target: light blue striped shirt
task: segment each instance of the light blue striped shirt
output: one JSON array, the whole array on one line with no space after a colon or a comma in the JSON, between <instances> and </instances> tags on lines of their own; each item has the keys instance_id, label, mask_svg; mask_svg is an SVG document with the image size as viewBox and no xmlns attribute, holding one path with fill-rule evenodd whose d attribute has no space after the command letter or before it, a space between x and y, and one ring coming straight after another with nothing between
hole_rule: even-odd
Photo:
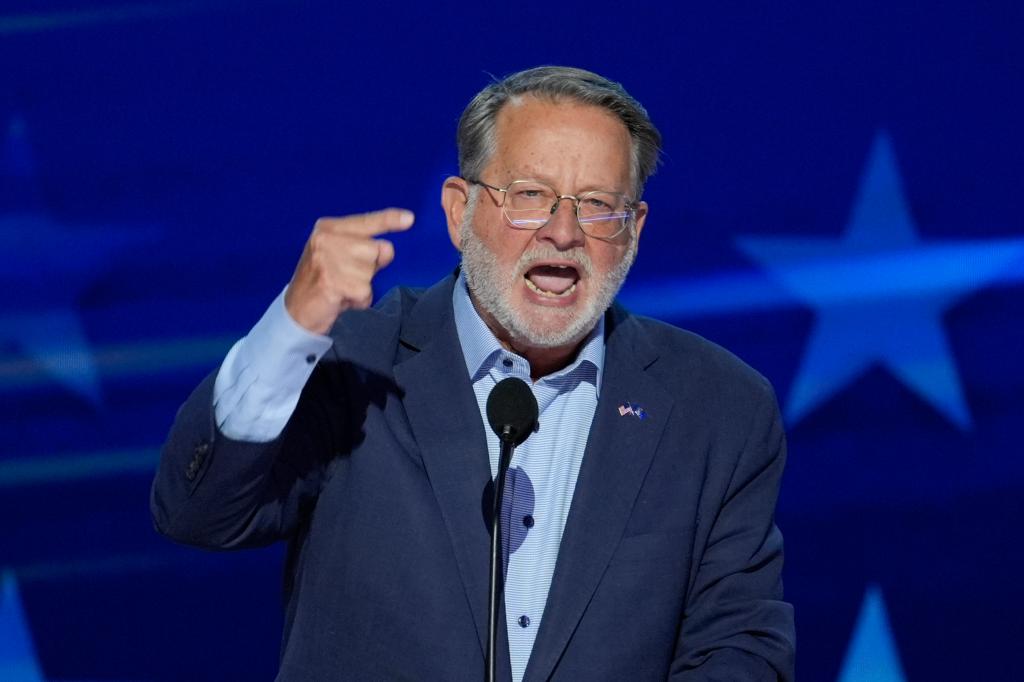
<instances>
[{"instance_id":1,"label":"light blue striped shirt","mask_svg":"<svg viewBox=\"0 0 1024 682\"><path fill-rule=\"evenodd\" d=\"M507 570L504 596L512 675L516 682L522 680L542 620L561 541L599 394L604 358L604 323L602 318L583 343L575 361L563 369L532 383L529 363L523 357L504 349L474 308L463 277L461 273L452 294L456 328L487 436L492 479L496 476L500 442L486 422L486 400L497 382L508 377L518 377L530 385L539 407L538 430L515 450L506 479L501 524Z\"/></svg>"},{"instance_id":2,"label":"light blue striped shirt","mask_svg":"<svg viewBox=\"0 0 1024 682\"><path fill-rule=\"evenodd\" d=\"M486 423L486 400L492 388L502 379L515 375L529 384L539 404L539 428L514 453L506 483L502 519L507 565L505 592L506 619L513 679L519 682L523 677L541 621L600 389L605 347L603 317L585 340L575 361L566 368L532 383L528 360L503 348L473 306L461 273L452 294L457 332L487 435L492 479L496 475L499 447L497 437ZM214 387L215 416L220 430L233 439L256 442L273 440L283 430L316 363L331 347L330 337L310 333L294 322L285 310L283 291L248 335L235 344L220 367Z\"/></svg>"}]
</instances>

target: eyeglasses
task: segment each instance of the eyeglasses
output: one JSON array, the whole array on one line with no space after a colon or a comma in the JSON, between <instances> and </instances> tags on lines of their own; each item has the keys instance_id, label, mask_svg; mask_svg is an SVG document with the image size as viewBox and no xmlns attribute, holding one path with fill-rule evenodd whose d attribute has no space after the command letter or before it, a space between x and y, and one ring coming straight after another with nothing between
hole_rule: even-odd
<instances>
[{"instance_id":1,"label":"eyeglasses","mask_svg":"<svg viewBox=\"0 0 1024 682\"><path fill-rule=\"evenodd\" d=\"M574 202L576 215L580 227L586 235L603 240L610 240L622 233L635 213L636 204L621 193L599 190L586 192L578 196L558 194L554 189L542 182L531 180L515 180L503 188L490 185L478 180L466 179L466 181L502 193L503 197L500 205L506 219L514 229L537 230L545 226L556 212L561 201L566 198Z\"/></svg>"}]
</instances>

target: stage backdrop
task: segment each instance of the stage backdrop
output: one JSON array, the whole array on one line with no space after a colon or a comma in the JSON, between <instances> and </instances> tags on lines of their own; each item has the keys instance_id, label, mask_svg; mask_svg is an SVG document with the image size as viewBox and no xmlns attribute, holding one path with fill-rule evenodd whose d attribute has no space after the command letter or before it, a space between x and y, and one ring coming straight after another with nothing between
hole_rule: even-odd
<instances>
[{"instance_id":1,"label":"stage backdrop","mask_svg":"<svg viewBox=\"0 0 1024 682\"><path fill-rule=\"evenodd\" d=\"M623 300L632 310L679 324L726 346L772 379L785 414L791 452L777 517L787 545L786 594L796 607L800 679L831 682L1019 679L1024 619L1024 553L1020 521L1024 416L1024 140L1022 4L1013 2L645 3L518 3L162 2L14 2L0 11L0 680L180 680L271 679L280 636L280 549L221 555L176 546L154 534L148 514L148 491L160 444L181 401L286 284L314 219L394 205L416 210L417 226L396 238L396 263L380 276L378 295L395 283L429 284L457 264L438 208L441 179L456 172L453 130L464 103L494 75L544 63L580 65L621 81L646 105L665 136L665 163L648 185L649 219Z\"/></svg>"}]
</instances>

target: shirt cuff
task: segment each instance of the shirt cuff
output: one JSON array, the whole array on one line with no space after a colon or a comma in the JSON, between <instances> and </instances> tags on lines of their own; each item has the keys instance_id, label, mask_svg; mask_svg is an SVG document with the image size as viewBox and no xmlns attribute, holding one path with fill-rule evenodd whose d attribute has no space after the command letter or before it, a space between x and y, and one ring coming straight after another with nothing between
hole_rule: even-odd
<instances>
[{"instance_id":1,"label":"shirt cuff","mask_svg":"<svg viewBox=\"0 0 1024 682\"><path fill-rule=\"evenodd\" d=\"M332 346L332 338L308 331L292 319L284 304L285 289L273 302L247 336L237 342L229 352L221 366L214 385L214 408L216 421L221 431L232 439L253 442L268 442L280 435L295 409L303 388L317 363Z\"/></svg>"}]
</instances>

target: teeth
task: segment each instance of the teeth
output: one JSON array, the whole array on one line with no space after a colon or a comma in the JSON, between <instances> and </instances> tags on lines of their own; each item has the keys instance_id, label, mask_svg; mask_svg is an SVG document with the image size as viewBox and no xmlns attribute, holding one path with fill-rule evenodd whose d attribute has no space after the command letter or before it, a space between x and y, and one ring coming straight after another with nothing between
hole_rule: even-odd
<instances>
[{"instance_id":1,"label":"teeth","mask_svg":"<svg viewBox=\"0 0 1024 682\"><path fill-rule=\"evenodd\" d=\"M523 277L528 287L533 291L544 297L555 298L567 296L571 295L576 289L578 283L573 283L567 290L559 294L538 288L529 278Z\"/></svg>"}]
</instances>

